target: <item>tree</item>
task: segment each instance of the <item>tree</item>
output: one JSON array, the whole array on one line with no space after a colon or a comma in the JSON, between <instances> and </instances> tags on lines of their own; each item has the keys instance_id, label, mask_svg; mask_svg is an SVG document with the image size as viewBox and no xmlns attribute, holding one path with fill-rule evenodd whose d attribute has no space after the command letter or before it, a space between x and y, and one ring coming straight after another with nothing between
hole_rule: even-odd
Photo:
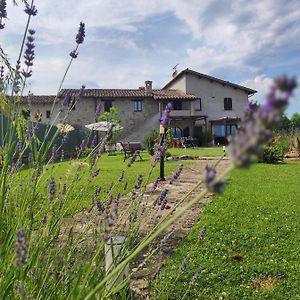
<instances>
[{"instance_id":1,"label":"tree","mask_svg":"<svg viewBox=\"0 0 300 300\"><path fill-rule=\"evenodd\" d=\"M282 117L279 123L276 127L276 129L280 131L284 130L288 130L290 129L292 125L291 124L291 120L283 113Z\"/></svg>"},{"instance_id":2,"label":"tree","mask_svg":"<svg viewBox=\"0 0 300 300\"><path fill-rule=\"evenodd\" d=\"M100 115L99 119L100 121L104 121L115 124L120 124L120 119L118 119L118 115L119 113L116 107L112 106L109 111L110 112L104 112L104 113Z\"/></svg>"},{"instance_id":3,"label":"tree","mask_svg":"<svg viewBox=\"0 0 300 300\"><path fill-rule=\"evenodd\" d=\"M104 112L104 113L100 115L99 120L101 121L105 121L111 124L115 124L116 125L120 124L121 121L120 120L118 117L119 113L116 107L112 106L109 111L110 112ZM117 130L113 130L112 135L108 141L108 142L106 143L110 145L115 143L116 137L118 132Z\"/></svg>"},{"instance_id":4,"label":"tree","mask_svg":"<svg viewBox=\"0 0 300 300\"><path fill-rule=\"evenodd\" d=\"M291 118L291 126L294 128L300 128L300 114L298 113L294 113Z\"/></svg>"}]
</instances>

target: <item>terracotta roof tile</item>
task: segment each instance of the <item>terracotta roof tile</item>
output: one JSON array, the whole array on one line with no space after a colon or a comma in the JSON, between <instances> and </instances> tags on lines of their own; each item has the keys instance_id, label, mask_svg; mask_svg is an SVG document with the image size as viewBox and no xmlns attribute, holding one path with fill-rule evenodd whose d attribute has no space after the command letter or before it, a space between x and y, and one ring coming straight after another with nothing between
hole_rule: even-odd
<instances>
[{"instance_id":1,"label":"terracotta roof tile","mask_svg":"<svg viewBox=\"0 0 300 300\"><path fill-rule=\"evenodd\" d=\"M196 98L194 95L185 93L181 91L177 90L154 90L153 93L153 98L157 100L160 100L175 99L173 100L180 99L195 100Z\"/></svg>"},{"instance_id":2,"label":"terracotta roof tile","mask_svg":"<svg viewBox=\"0 0 300 300\"><path fill-rule=\"evenodd\" d=\"M182 99L186 99L193 100L197 98L193 95L189 94L176 90L152 90L152 92L148 92L144 89L85 89L84 92L83 97L102 98L145 98L147 97L152 98L152 96L155 100ZM59 95L60 97L64 97L68 91L72 94L76 94L80 91L77 89L62 89Z\"/></svg>"},{"instance_id":3,"label":"terracotta roof tile","mask_svg":"<svg viewBox=\"0 0 300 300\"><path fill-rule=\"evenodd\" d=\"M30 103L37 104L39 103L44 104L52 104L54 102L55 96L51 95L31 95L29 96L23 96L21 99L21 103L26 104Z\"/></svg>"}]
</instances>

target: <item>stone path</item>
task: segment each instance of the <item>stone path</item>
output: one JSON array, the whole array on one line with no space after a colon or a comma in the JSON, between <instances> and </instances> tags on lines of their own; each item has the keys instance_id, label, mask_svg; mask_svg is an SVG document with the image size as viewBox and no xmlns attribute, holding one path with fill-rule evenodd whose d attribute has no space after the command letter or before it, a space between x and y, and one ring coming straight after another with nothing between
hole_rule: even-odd
<instances>
[{"instance_id":1,"label":"stone path","mask_svg":"<svg viewBox=\"0 0 300 300\"><path fill-rule=\"evenodd\" d=\"M166 232L160 236L153 247L144 251L131 265L133 271L131 283L135 295L134 299L149 299L149 281L153 281L155 277L180 240L187 235L189 231L198 220L203 210L204 205L211 201L211 195L207 195L181 218ZM184 169L180 177L175 183L171 185L168 180L160 184L158 192L154 195L146 192L141 204L145 206L144 218L141 218L140 229L140 235L144 236L157 224L157 212L153 208L153 203L163 189L165 188L169 189L168 198L168 209L159 212L163 215L168 214L170 209L203 177L204 169L207 164L212 164L217 160L209 158L209 161L203 160L196 160L191 166ZM176 208L176 212L184 206L197 194L204 188L200 186L180 205ZM230 162L226 159L217 166L217 171L220 172L229 166ZM154 253L145 264L144 261L153 249ZM125 200L122 205L127 205ZM122 212L122 207L119 208Z\"/></svg>"},{"instance_id":2,"label":"stone path","mask_svg":"<svg viewBox=\"0 0 300 300\"><path fill-rule=\"evenodd\" d=\"M199 203L195 204L193 208L188 211L175 223L165 232L158 237L153 244L142 252L129 266L132 270L131 287L134 292L134 299L150 299L149 292L149 282L153 281L157 274L180 240L187 235L190 230L200 217L205 204L211 201L211 195L207 195ZM217 158L209 158L194 159L192 165L183 169L182 173L178 180L171 185L168 179L158 185L158 190L154 193L150 193L151 184L147 187L139 206L142 213L138 214L137 219L139 224L137 238L139 240L155 227L161 218L165 217L179 201L184 196L188 193L197 182L203 178L204 169L207 164L212 165L216 162ZM130 225L129 218L132 208L132 195L127 195L119 200L119 217L111 233L113 235L125 235ZM67 228L75 224L75 232L82 232L87 223L91 221L96 223L100 226L96 211L93 213L82 213L75 216L68 222ZM162 190L167 188L169 191L167 209L161 210L160 207L154 208L153 203L160 194ZM196 195L204 188L200 186L182 203L176 208L176 212L180 210L184 206ZM230 161L226 158L221 161L217 168L217 173L221 172L230 165Z\"/></svg>"}]
</instances>

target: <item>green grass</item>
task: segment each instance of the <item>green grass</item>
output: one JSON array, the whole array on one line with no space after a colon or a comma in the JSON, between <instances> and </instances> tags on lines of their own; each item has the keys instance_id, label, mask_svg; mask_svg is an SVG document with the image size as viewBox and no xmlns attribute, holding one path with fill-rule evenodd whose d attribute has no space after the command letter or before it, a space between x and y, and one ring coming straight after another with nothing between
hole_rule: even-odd
<instances>
[{"instance_id":1,"label":"green grass","mask_svg":"<svg viewBox=\"0 0 300 300\"><path fill-rule=\"evenodd\" d=\"M206 206L203 216L187 237L182 241L161 272L157 281L157 299L191 299L300 299L300 221L300 163L291 163L284 165L274 165L256 164L249 170L237 170L233 172L224 195L215 197L213 202ZM180 275L178 271L184 257L190 257L185 273ZM202 240L198 240L199 229L206 226L206 237ZM195 272L200 272L195 285L188 285Z\"/></svg>"},{"instance_id":2,"label":"green grass","mask_svg":"<svg viewBox=\"0 0 300 300\"><path fill-rule=\"evenodd\" d=\"M130 158L123 162L124 154L119 152L114 155L104 154L99 160L95 169L99 168L100 172L98 176L91 178L88 164L82 160L75 160L60 162L52 164L45 168L37 189L38 195L38 206L48 201L49 197L49 180L52 175L54 177L57 185L57 195L61 191L63 184L67 184L68 194L68 200L66 204L69 216L88 208L92 205L95 190L97 186L101 187L100 199L103 201L109 196L111 185L117 183L112 195L116 196L119 192L126 193L130 191L133 187L138 174L142 174L145 182L150 169L152 158L144 150L141 155L143 159L137 158L136 162L125 172L124 180L120 183L118 181L121 171L126 168ZM22 184L18 186L20 196L25 186L31 183L33 170L27 169L20 172L19 176L21 177ZM177 169L180 162L176 161L165 161L165 175L168 176ZM150 177L149 182L154 182L159 175L159 163ZM77 169L80 163L83 163L83 167L80 173L79 179L72 182L76 176ZM125 192L123 190L125 180L128 182L128 187ZM185 165L189 165L189 162L184 162Z\"/></svg>"},{"instance_id":3,"label":"green grass","mask_svg":"<svg viewBox=\"0 0 300 300\"><path fill-rule=\"evenodd\" d=\"M201 156L214 157L218 157L223 155L223 152L222 147L201 147L197 148L185 148L187 149L181 148L169 148L168 151L173 156L179 156L184 155L197 157Z\"/></svg>"}]
</instances>

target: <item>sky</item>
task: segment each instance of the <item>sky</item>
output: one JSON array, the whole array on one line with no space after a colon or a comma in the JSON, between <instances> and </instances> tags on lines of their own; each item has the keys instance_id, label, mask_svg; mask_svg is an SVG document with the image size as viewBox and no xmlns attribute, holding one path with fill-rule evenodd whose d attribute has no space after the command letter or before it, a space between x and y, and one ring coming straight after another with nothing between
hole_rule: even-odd
<instances>
[{"instance_id":1,"label":"sky","mask_svg":"<svg viewBox=\"0 0 300 300\"><path fill-rule=\"evenodd\" d=\"M83 83L88 88L137 88L144 85L145 80L152 80L154 88L160 88L171 79L172 69L178 63L178 72L187 68L252 88L258 91L253 100L262 102L273 78L284 74L297 77L300 83L300 7L299 0L266 0L260 1L236 0L86 0L35 0L39 15L32 19L30 27L36 30L36 56L33 72L33 77L29 80L28 87L34 94L56 94L60 82L69 60L69 52L74 49L79 22L83 21L86 25L86 38L79 50L79 55L72 65L65 81L64 88L80 88ZM24 5L21 0L17 0L18 6L14 6L12 0L7 0L8 4L7 10L8 18L5 29L0 31L0 45L9 56L11 63L15 64L23 34L27 16L24 12ZM288 115L300 111L300 92L298 87L288 109Z\"/></svg>"}]
</instances>

